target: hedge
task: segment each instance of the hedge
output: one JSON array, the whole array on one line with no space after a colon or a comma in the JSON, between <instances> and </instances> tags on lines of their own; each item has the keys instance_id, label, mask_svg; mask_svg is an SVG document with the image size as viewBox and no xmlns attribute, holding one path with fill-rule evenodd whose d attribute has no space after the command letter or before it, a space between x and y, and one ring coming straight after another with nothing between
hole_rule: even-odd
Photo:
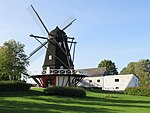
<instances>
[{"instance_id":1,"label":"hedge","mask_svg":"<svg viewBox=\"0 0 150 113\"><path fill-rule=\"evenodd\" d=\"M45 89L44 88L44 93L47 95L53 95L62 96L77 97L86 97L86 91L84 89L75 87L57 87L53 86L55 87L49 87Z\"/></svg>"},{"instance_id":2,"label":"hedge","mask_svg":"<svg viewBox=\"0 0 150 113\"><path fill-rule=\"evenodd\" d=\"M3 92L10 91L26 91L30 89L31 88L31 84L28 84L24 82L12 81L0 81L0 91L5 91Z\"/></svg>"},{"instance_id":3,"label":"hedge","mask_svg":"<svg viewBox=\"0 0 150 113\"><path fill-rule=\"evenodd\" d=\"M150 98L150 87L129 87L131 88L127 88L124 92L126 94L132 95L145 96L149 96Z\"/></svg>"}]
</instances>

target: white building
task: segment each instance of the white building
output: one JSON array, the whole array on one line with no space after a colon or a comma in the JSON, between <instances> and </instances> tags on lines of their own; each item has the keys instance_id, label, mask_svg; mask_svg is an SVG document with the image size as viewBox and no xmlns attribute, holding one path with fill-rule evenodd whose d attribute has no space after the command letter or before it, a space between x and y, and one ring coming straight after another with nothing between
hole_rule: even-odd
<instances>
[{"instance_id":1,"label":"white building","mask_svg":"<svg viewBox=\"0 0 150 113\"><path fill-rule=\"evenodd\" d=\"M128 87L138 87L138 79L135 75L131 74L127 74L129 75L107 75L103 76L89 77L85 77L83 80L78 86L86 87L97 88L102 88L102 90L117 91L123 91Z\"/></svg>"}]
</instances>

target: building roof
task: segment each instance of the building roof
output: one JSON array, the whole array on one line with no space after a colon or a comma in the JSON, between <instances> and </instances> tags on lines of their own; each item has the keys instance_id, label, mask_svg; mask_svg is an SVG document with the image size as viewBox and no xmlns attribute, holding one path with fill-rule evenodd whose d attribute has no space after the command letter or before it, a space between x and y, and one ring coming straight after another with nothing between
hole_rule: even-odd
<instances>
[{"instance_id":1,"label":"building roof","mask_svg":"<svg viewBox=\"0 0 150 113\"><path fill-rule=\"evenodd\" d=\"M105 67L101 67L99 68L91 68L83 69L79 69L79 71L80 71L86 75L90 77L91 75L91 77L94 76L102 76L107 75L108 71L107 73L107 68Z\"/></svg>"}]
</instances>

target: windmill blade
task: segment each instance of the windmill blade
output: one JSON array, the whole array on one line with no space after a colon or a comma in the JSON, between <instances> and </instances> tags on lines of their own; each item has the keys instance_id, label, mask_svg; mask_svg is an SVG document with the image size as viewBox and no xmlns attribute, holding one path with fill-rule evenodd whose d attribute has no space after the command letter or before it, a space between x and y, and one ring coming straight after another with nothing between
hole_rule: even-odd
<instances>
[{"instance_id":1,"label":"windmill blade","mask_svg":"<svg viewBox=\"0 0 150 113\"><path fill-rule=\"evenodd\" d=\"M46 50L43 46L40 50L37 51L39 52L37 52L33 55L30 57L30 64L34 63L35 61L39 60L40 57L43 57L44 59L44 54Z\"/></svg>"},{"instance_id":2,"label":"windmill blade","mask_svg":"<svg viewBox=\"0 0 150 113\"><path fill-rule=\"evenodd\" d=\"M33 51L30 53L28 58L29 58L33 55L44 46L49 42L47 41L44 42L38 47Z\"/></svg>"},{"instance_id":3,"label":"windmill blade","mask_svg":"<svg viewBox=\"0 0 150 113\"><path fill-rule=\"evenodd\" d=\"M40 30L43 35L43 36L47 36L47 32L45 30L43 26L39 20L37 16L31 7L30 5L28 8L27 6L27 10L30 16L31 18L32 16L33 21L34 21Z\"/></svg>"},{"instance_id":4,"label":"windmill blade","mask_svg":"<svg viewBox=\"0 0 150 113\"><path fill-rule=\"evenodd\" d=\"M28 36L36 38L47 39L48 41L48 38L41 36L37 36L32 34Z\"/></svg>"},{"instance_id":5,"label":"windmill blade","mask_svg":"<svg viewBox=\"0 0 150 113\"><path fill-rule=\"evenodd\" d=\"M44 23L37 12L31 4L31 7L34 12L43 26L47 33L49 34L49 32Z\"/></svg>"},{"instance_id":6,"label":"windmill blade","mask_svg":"<svg viewBox=\"0 0 150 113\"><path fill-rule=\"evenodd\" d=\"M62 29L63 30L67 29L71 24L72 26L72 23L77 19L75 19L73 20Z\"/></svg>"},{"instance_id":7,"label":"windmill blade","mask_svg":"<svg viewBox=\"0 0 150 113\"><path fill-rule=\"evenodd\" d=\"M75 55L76 43L74 43L73 55L73 61L74 63Z\"/></svg>"},{"instance_id":8,"label":"windmill blade","mask_svg":"<svg viewBox=\"0 0 150 113\"><path fill-rule=\"evenodd\" d=\"M77 20L76 19L73 15L68 18L61 24L60 28L63 30L64 30L70 26L73 22L73 21Z\"/></svg>"}]
</instances>

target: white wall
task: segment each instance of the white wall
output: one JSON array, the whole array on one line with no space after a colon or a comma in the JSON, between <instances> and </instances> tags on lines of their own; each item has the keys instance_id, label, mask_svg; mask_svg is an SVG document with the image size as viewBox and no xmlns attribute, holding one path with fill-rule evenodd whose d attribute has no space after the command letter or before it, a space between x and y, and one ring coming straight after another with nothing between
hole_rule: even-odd
<instances>
[{"instance_id":1,"label":"white wall","mask_svg":"<svg viewBox=\"0 0 150 113\"><path fill-rule=\"evenodd\" d=\"M68 76L56 76L56 86L63 86L69 86L69 82L68 81L67 85L66 84L66 83L68 80ZM70 76L70 83L71 83L74 77Z\"/></svg>"},{"instance_id":2,"label":"white wall","mask_svg":"<svg viewBox=\"0 0 150 113\"><path fill-rule=\"evenodd\" d=\"M132 79L127 86L128 87L138 87L138 78L135 76L133 76Z\"/></svg>"},{"instance_id":3,"label":"white wall","mask_svg":"<svg viewBox=\"0 0 150 113\"><path fill-rule=\"evenodd\" d=\"M132 74L128 74L130 75L117 75L105 76L104 79L104 86L103 90L112 90L119 91L123 91L128 87L135 87L135 84L138 84L134 82L137 82L133 79L136 77Z\"/></svg>"},{"instance_id":4,"label":"white wall","mask_svg":"<svg viewBox=\"0 0 150 113\"><path fill-rule=\"evenodd\" d=\"M102 87L103 90L118 91L123 91L128 87L137 87L138 85L138 79L135 75L131 74L127 75L109 75L101 77L85 77L81 83L80 82L79 86L86 87ZM97 80L100 80L100 82L97 82Z\"/></svg>"},{"instance_id":5,"label":"white wall","mask_svg":"<svg viewBox=\"0 0 150 113\"><path fill-rule=\"evenodd\" d=\"M81 83L80 82L79 86L86 87L103 87L103 77L85 77Z\"/></svg>"},{"instance_id":6,"label":"white wall","mask_svg":"<svg viewBox=\"0 0 150 113\"><path fill-rule=\"evenodd\" d=\"M68 79L68 77L66 76L56 76L56 86L65 86Z\"/></svg>"}]
</instances>

